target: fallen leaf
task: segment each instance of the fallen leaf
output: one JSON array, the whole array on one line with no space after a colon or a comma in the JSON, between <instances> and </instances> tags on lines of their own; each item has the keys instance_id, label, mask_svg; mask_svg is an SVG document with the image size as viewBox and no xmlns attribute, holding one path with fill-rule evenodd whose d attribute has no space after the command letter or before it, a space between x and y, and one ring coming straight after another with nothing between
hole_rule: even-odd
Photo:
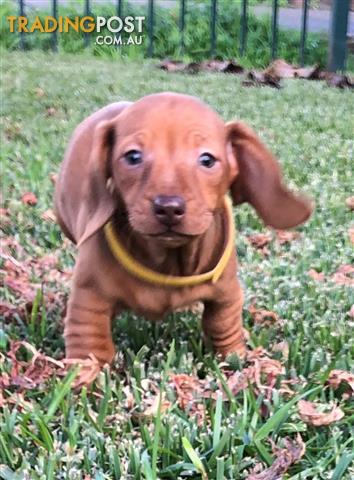
<instances>
[{"instance_id":1,"label":"fallen leaf","mask_svg":"<svg viewBox=\"0 0 354 480\"><path fill-rule=\"evenodd\" d=\"M271 325L279 322L279 317L275 312L263 309L258 308L253 304L249 306L248 310L250 314L251 314L255 324L258 325Z\"/></svg>"},{"instance_id":2,"label":"fallen leaf","mask_svg":"<svg viewBox=\"0 0 354 480\"><path fill-rule=\"evenodd\" d=\"M240 74L244 72L244 68L240 65L232 60L223 61L219 60L210 60L208 61L202 62L201 67L202 70L213 72L227 73Z\"/></svg>"},{"instance_id":3,"label":"fallen leaf","mask_svg":"<svg viewBox=\"0 0 354 480\"><path fill-rule=\"evenodd\" d=\"M62 361L67 370L73 367L79 366L79 370L73 384L73 388L78 390L85 386L91 385L95 380L99 374L102 368L102 366L99 361L93 353L91 353L88 358L66 358ZM108 367L107 363L104 367Z\"/></svg>"},{"instance_id":4,"label":"fallen leaf","mask_svg":"<svg viewBox=\"0 0 354 480\"><path fill-rule=\"evenodd\" d=\"M163 70L170 72L181 72L193 74L198 73L203 71L208 72L215 72L233 74L239 74L244 72L244 68L233 60L225 60L227 61L213 59L200 62L194 62L186 63L179 61L169 59L165 59L159 63L157 67Z\"/></svg>"},{"instance_id":5,"label":"fallen leaf","mask_svg":"<svg viewBox=\"0 0 354 480\"><path fill-rule=\"evenodd\" d=\"M348 234L349 232L349 237L352 244L354 245L354 228L350 228Z\"/></svg>"},{"instance_id":6,"label":"fallen leaf","mask_svg":"<svg viewBox=\"0 0 354 480\"><path fill-rule=\"evenodd\" d=\"M9 209L5 208L0 208L0 215L1 225L5 227L11 224L11 218Z\"/></svg>"},{"instance_id":7,"label":"fallen leaf","mask_svg":"<svg viewBox=\"0 0 354 480\"><path fill-rule=\"evenodd\" d=\"M321 282L325 280L325 276L323 272L318 272L314 269L310 269L307 273L312 279L316 281Z\"/></svg>"},{"instance_id":8,"label":"fallen leaf","mask_svg":"<svg viewBox=\"0 0 354 480\"><path fill-rule=\"evenodd\" d=\"M11 362L11 366L10 373L0 375L0 389L15 386L22 390L32 389L37 388L50 378L59 374L64 374L65 367L63 362L59 361L40 352L32 345L25 341L11 342L9 350L5 355ZM19 359L19 351L22 347L26 350L31 358L27 361Z\"/></svg>"},{"instance_id":9,"label":"fallen leaf","mask_svg":"<svg viewBox=\"0 0 354 480\"><path fill-rule=\"evenodd\" d=\"M354 84L352 79L347 75L329 72L323 72L322 76L319 78L324 78L326 81L328 86L343 89L350 88L354 88Z\"/></svg>"},{"instance_id":10,"label":"fallen leaf","mask_svg":"<svg viewBox=\"0 0 354 480\"><path fill-rule=\"evenodd\" d=\"M23 194L21 198L23 204L33 206L37 204L37 198L34 193L30 192L27 192Z\"/></svg>"},{"instance_id":11,"label":"fallen leaf","mask_svg":"<svg viewBox=\"0 0 354 480\"><path fill-rule=\"evenodd\" d=\"M282 230L277 230L276 233L276 238L280 245L281 245L292 242L294 240L300 237L300 233L296 231Z\"/></svg>"},{"instance_id":12,"label":"fallen leaf","mask_svg":"<svg viewBox=\"0 0 354 480\"><path fill-rule=\"evenodd\" d=\"M185 374L175 374L170 376L170 382L176 391L178 404L180 408L188 413L189 415L194 417L198 425L205 423L206 414L205 407L200 401L202 397L212 397L213 395L207 387L207 382L199 380L197 377Z\"/></svg>"},{"instance_id":13,"label":"fallen leaf","mask_svg":"<svg viewBox=\"0 0 354 480\"><path fill-rule=\"evenodd\" d=\"M249 480L281 480L282 476L288 471L289 467L298 462L303 456L305 452L305 445L300 435L298 433L295 441L288 438L284 438L284 448L280 448L273 445L273 452L276 457L272 465L261 472L257 473L252 473L246 477Z\"/></svg>"},{"instance_id":14,"label":"fallen leaf","mask_svg":"<svg viewBox=\"0 0 354 480\"><path fill-rule=\"evenodd\" d=\"M172 385L176 390L178 403L181 409L187 408L189 404L194 400L195 396L201 392L201 384L199 380L195 377L190 375L184 374L175 374L170 376L170 380Z\"/></svg>"},{"instance_id":15,"label":"fallen leaf","mask_svg":"<svg viewBox=\"0 0 354 480\"><path fill-rule=\"evenodd\" d=\"M343 384L348 387L345 393L351 396L354 394L354 374L345 370L335 369L330 372L327 382L330 387L334 389L337 389Z\"/></svg>"},{"instance_id":16,"label":"fallen leaf","mask_svg":"<svg viewBox=\"0 0 354 480\"><path fill-rule=\"evenodd\" d=\"M59 251L37 258L27 255L22 246L12 237L4 237L2 240L2 250L0 254L3 264L1 272L3 284L10 289L13 297L10 302L4 302L1 308L5 317L8 319L15 318L15 316L24 316L31 313L34 300L39 289L41 291L47 314L62 307L65 293L63 286L69 287L69 280L71 276L71 271L65 271L60 268L58 259ZM39 310L38 321L40 321L42 308ZM33 278L38 279L36 283L33 282Z\"/></svg>"},{"instance_id":17,"label":"fallen leaf","mask_svg":"<svg viewBox=\"0 0 354 480\"><path fill-rule=\"evenodd\" d=\"M258 86L268 86L279 89L281 89L280 78L264 71L259 71L251 70L247 75L247 79L242 82L242 85L247 87Z\"/></svg>"},{"instance_id":18,"label":"fallen leaf","mask_svg":"<svg viewBox=\"0 0 354 480\"><path fill-rule=\"evenodd\" d=\"M318 65L307 67L300 67L288 63L282 59L277 59L272 62L266 69L264 72L272 76L285 79L295 78L310 79L318 79L319 77L320 69Z\"/></svg>"},{"instance_id":19,"label":"fallen leaf","mask_svg":"<svg viewBox=\"0 0 354 480\"><path fill-rule=\"evenodd\" d=\"M133 417L137 419L151 419L157 416L159 408L160 397L160 393L151 398L149 398L144 402L147 406L143 411L139 412L134 412ZM162 394L160 410L161 414L165 413L170 407L171 403L165 398L166 396L164 392Z\"/></svg>"},{"instance_id":20,"label":"fallen leaf","mask_svg":"<svg viewBox=\"0 0 354 480\"><path fill-rule=\"evenodd\" d=\"M350 309L348 313L350 317L354 318L354 304L353 304Z\"/></svg>"},{"instance_id":21,"label":"fallen leaf","mask_svg":"<svg viewBox=\"0 0 354 480\"><path fill-rule=\"evenodd\" d=\"M184 62L172 60L170 59L163 59L157 66L157 68L170 72L182 71L186 68Z\"/></svg>"},{"instance_id":22,"label":"fallen leaf","mask_svg":"<svg viewBox=\"0 0 354 480\"><path fill-rule=\"evenodd\" d=\"M345 202L347 207L351 210L354 210L354 196L350 196L352 197L348 197Z\"/></svg>"},{"instance_id":23,"label":"fallen leaf","mask_svg":"<svg viewBox=\"0 0 354 480\"><path fill-rule=\"evenodd\" d=\"M58 177L59 176L55 173L50 173L49 177L52 183L55 185L57 181Z\"/></svg>"},{"instance_id":24,"label":"fallen leaf","mask_svg":"<svg viewBox=\"0 0 354 480\"><path fill-rule=\"evenodd\" d=\"M328 405L318 404L309 401L301 400L298 403L298 408L300 417L304 422L313 426L320 426L329 425L340 420L344 417L344 412L338 406L334 405L332 406L330 411L326 411L329 407ZM323 410L325 411L318 411Z\"/></svg>"},{"instance_id":25,"label":"fallen leaf","mask_svg":"<svg viewBox=\"0 0 354 480\"><path fill-rule=\"evenodd\" d=\"M269 249L267 247L270 243L272 240L272 236L270 232L266 232L268 233L260 233L247 236L247 239L253 247L257 249L262 255L269 255L270 253Z\"/></svg>"},{"instance_id":26,"label":"fallen leaf","mask_svg":"<svg viewBox=\"0 0 354 480\"><path fill-rule=\"evenodd\" d=\"M339 267L336 272L332 275L331 280L340 285L354 286L354 266L349 264L344 264Z\"/></svg>"},{"instance_id":27,"label":"fallen leaf","mask_svg":"<svg viewBox=\"0 0 354 480\"><path fill-rule=\"evenodd\" d=\"M38 87L35 90L35 92L36 96L40 98L45 96L45 92L42 88Z\"/></svg>"},{"instance_id":28,"label":"fallen leaf","mask_svg":"<svg viewBox=\"0 0 354 480\"><path fill-rule=\"evenodd\" d=\"M289 356L289 346L288 342L284 341L283 341L273 345L272 350L274 352L280 352L284 361L287 361Z\"/></svg>"},{"instance_id":29,"label":"fallen leaf","mask_svg":"<svg viewBox=\"0 0 354 480\"><path fill-rule=\"evenodd\" d=\"M42 213L41 218L46 221L49 222L56 223L57 219L55 214L53 210L51 209L49 209Z\"/></svg>"},{"instance_id":30,"label":"fallen leaf","mask_svg":"<svg viewBox=\"0 0 354 480\"><path fill-rule=\"evenodd\" d=\"M50 117L55 115L57 113L57 109L54 107L47 107L46 110L46 116Z\"/></svg>"}]
</instances>

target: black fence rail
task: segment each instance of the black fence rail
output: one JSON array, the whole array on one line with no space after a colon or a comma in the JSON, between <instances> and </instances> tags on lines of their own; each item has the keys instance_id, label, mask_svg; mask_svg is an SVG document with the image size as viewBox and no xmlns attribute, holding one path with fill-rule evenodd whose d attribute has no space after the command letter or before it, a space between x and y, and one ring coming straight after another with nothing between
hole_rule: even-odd
<instances>
[{"instance_id":1,"label":"black fence rail","mask_svg":"<svg viewBox=\"0 0 354 480\"><path fill-rule=\"evenodd\" d=\"M331 26L329 34L328 57L328 69L332 71L345 70L347 47L347 36L349 16L350 0L333 0L331 14ZM249 0L238 0L240 4L240 20L239 53L241 57L245 54L247 47L247 37L249 26ZM157 2L153 0L146 0L147 32L148 38L147 57L154 57L154 31L156 19L155 8ZM299 63L303 66L306 60L305 55L308 30L308 16L311 0L303 0L300 38L299 47ZM214 58L217 45L217 28L218 10L223 7L218 4L218 0L205 0L205 4L210 4L210 56ZM271 41L269 47L272 59L277 58L278 44L279 16L279 0L272 0L271 21ZM186 15L188 8L193 8L193 1L188 4L188 0L175 0L179 8L179 22L180 44L181 53L183 53L185 45ZM128 4L129 0L111 0L116 6L116 13L118 17L124 17L124 4ZM59 0L51 0L51 14L54 18L58 18L59 12ZM84 0L82 15L87 16L92 15L91 0ZM58 35L55 30L52 34L52 48L53 52L58 52ZM18 0L18 11L20 16L26 16L25 0ZM20 49L26 49L25 34L20 31ZM90 33L84 33L84 46L88 47L90 43Z\"/></svg>"}]
</instances>

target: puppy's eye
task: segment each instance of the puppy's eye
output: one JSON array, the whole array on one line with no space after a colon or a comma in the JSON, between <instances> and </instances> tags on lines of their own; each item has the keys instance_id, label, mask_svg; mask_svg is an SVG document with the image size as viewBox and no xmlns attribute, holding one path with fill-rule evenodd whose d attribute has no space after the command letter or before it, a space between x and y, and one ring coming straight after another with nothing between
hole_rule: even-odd
<instances>
[{"instance_id":1,"label":"puppy's eye","mask_svg":"<svg viewBox=\"0 0 354 480\"><path fill-rule=\"evenodd\" d=\"M203 153L199 158L198 160L200 165L206 168L211 168L215 165L216 161L216 160L211 154L207 153Z\"/></svg>"},{"instance_id":2,"label":"puppy's eye","mask_svg":"<svg viewBox=\"0 0 354 480\"><path fill-rule=\"evenodd\" d=\"M143 161L142 152L141 152L137 150L131 150L124 154L124 159L128 165L133 166L141 164Z\"/></svg>"}]
</instances>

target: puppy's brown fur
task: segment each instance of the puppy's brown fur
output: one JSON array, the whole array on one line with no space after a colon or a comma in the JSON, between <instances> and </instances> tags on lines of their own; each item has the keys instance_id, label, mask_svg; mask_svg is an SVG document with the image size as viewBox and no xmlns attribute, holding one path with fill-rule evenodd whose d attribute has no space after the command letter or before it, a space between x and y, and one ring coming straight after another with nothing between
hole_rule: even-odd
<instances>
[{"instance_id":1,"label":"puppy's brown fur","mask_svg":"<svg viewBox=\"0 0 354 480\"><path fill-rule=\"evenodd\" d=\"M204 332L211 340L217 352L223 355L234 352L243 357L245 348L242 332L242 291L236 276L236 255L232 255L220 279L214 285L210 282L195 286L179 288L157 286L146 282L128 273L113 256L106 242L102 228L109 219L113 220L121 241L135 259L155 271L172 275L195 275L212 269L220 258L225 240L223 198L229 190L235 204L248 201L267 225L281 229L296 226L309 218L311 209L308 201L292 193L284 186L277 161L250 128L240 122L225 124L217 114L196 98L171 92L146 96L135 103L120 102L103 108L86 119L76 129L66 153L56 187L56 210L60 224L66 235L79 246L72 289L65 321L66 357L82 359L94 354L101 364L112 361L114 350L111 335L111 317L127 308L153 319L161 318L173 310L201 300L205 307L202 323ZM167 227L157 219L152 207L155 198L162 195L184 198L186 210L182 220L166 235ZM127 164L125 154L132 150L140 150L143 156L142 163L134 166ZM197 162L203 152L211 153L218 160L211 169Z\"/></svg>"}]
</instances>

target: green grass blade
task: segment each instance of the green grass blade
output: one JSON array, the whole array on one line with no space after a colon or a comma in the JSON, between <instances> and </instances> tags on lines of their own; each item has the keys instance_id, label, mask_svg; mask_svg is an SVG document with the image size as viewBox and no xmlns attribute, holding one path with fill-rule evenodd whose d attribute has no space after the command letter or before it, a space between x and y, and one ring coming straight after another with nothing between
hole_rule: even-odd
<instances>
[{"instance_id":1,"label":"green grass blade","mask_svg":"<svg viewBox=\"0 0 354 480\"><path fill-rule=\"evenodd\" d=\"M182 437L182 443L185 450L188 456L192 462L194 466L201 475L203 480L207 480L208 476L204 466L197 453L192 446L187 437Z\"/></svg>"},{"instance_id":2,"label":"green grass blade","mask_svg":"<svg viewBox=\"0 0 354 480\"><path fill-rule=\"evenodd\" d=\"M296 396L284 405L268 419L266 423L258 430L254 436L254 440L261 440L268 436L270 433L280 427L288 417L291 408L301 399L306 397L312 393L319 391L323 387L315 387L315 388Z\"/></svg>"},{"instance_id":3,"label":"green grass blade","mask_svg":"<svg viewBox=\"0 0 354 480\"><path fill-rule=\"evenodd\" d=\"M343 475L346 471L349 465L353 462L354 458L354 453L349 454L347 452L343 454L341 458L337 464L332 476L332 480L340 480L343 476Z\"/></svg>"},{"instance_id":4,"label":"green grass blade","mask_svg":"<svg viewBox=\"0 0 354 480\"><path fill-rule=\"evenodd\" d=\"M219 392L217 398L216 402L214 418L213 431L213 449L215 449L220 440L221 425L222 415L222 407L223 401L221 392L220 394Z\"/></svg>"},{"instance_id":5,"label":"green grass blade","mask_svg":"<svg viewBox=\"0 0 354 480\"><path fill-rule=\"evenodd\" d=\"M79 367L75 367L74 369L70 370L66 376L61 384L57 386L52 399L51 403L50 403L46 414L44 417L45 421L48 422L52 419L56 412L58 408L60 403L70 390L73 382L79 370Z\"/></svg>"}]
</instances>

